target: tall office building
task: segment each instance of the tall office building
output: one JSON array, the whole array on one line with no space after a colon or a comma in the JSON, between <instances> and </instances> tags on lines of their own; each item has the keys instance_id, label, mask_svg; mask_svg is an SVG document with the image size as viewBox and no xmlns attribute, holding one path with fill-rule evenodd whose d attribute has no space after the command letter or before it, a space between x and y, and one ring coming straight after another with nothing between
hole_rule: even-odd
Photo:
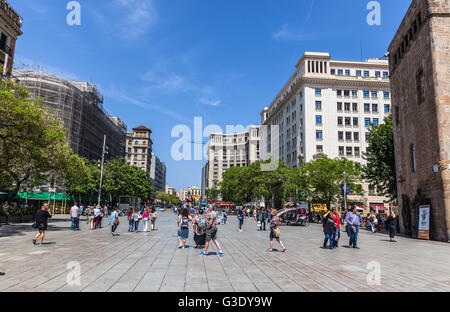
<instances>
[{"instance_id":1,"label":"tall office building","mask_svg":"<svg viewBox=\"0 0 450 312\"><path fill-rule=\"evenodd\" d=\"M10 76L12 72L12 68L13 64L17 37L23 34L21 30L22 24L22 19L18 13L10 6L6 0L0 0L0 64L2 67L0 73L5 76Z\"/></svg>"},{"instance_id":2,"label":"tall office building","mask_svg":"<svg viewBox=\"0 0 450 312\"><path fill-rule=\"evenodd\" d=\"M151 164L150 177L152 181L152 184L155 190L156 191L160 191L165 192L166 190L166 167L165 163L160 160L154 153L152 153Z\"/></svg>"},{"instance_id":3,"label":"tall office building","mask_svg":"<svg viewBox=\"0 0 450 312\"><path fill-rule=\"evenodd\" d=\"M363 154L366 150L368 142L369 128L372 124L378 126L391 112L391 100L388 62L384 60L370 59L364 62L333 60L328 53L310 52L305 52L296 65L296 70L287 83L281 90L269 107L264 108L261 113L261 122L263 126L279 126L262 128L262 158L266 159L271 155L275 155L287 165L294 168L300 167L302 163L313 160L319 155L325 155L330 158L343 157L364 164ZM368 205L374 208L382 208L385 198L376 196L374 190L367 190Z\"/></svg>"},{"instance_id":4,"label":"tall office building","mask_svg":"<svg viewBox=\"0 0 450 312\"><path fill-rule=\"evenodd\" d=\"M14 70L13 74L16 79L29 90L31 99L43 98L45 107L56 117L61 119L67 131L67 138L74 152L88 159L95 160L100 160L102 157L102 149L105 133L108 152L105 156L107 160L117 157L124 158L124 150L126 130L126 125L117 117L109 116L103 105L103 97L96 87L86 82L70 81L43 72L19 70Z\"/></svg>"},{"instance_id":5,"label":"tall office building","mask_svg":"<svg viewBox=\"0 0 450 312\"><path fill-rule=\"evenodd\" d=\"M126 155L126 162L133 166L137 167L149 173L149 179L150 177L152 155L152 145L153 143L150 137L152 132L150 129L143 125L132 129L133 132L127 132Z\"/></svg>"},{"instance_id":6,"label":"tall office building","mask_svg":"<svg viewBox=\"0 0 450 312\"><path fill-rule=\"evenodd\" d=\"M414 237L418 237L419 213L419 206L430 205L429 238L434 240L449 241L450 237L450 117L450 2L446 0L413 0L389 47L392 95L394 108L393 117L398 196L400 212L400 226L402 231Z\"/></svg>"},{"instance_id":7,"label":"tall office building","mask_svg":"<svg viewBox=\"0 0 450 312\"><path fill-rule=\"evenodd\" d=\"M250 126L248 130L244 132L231 134L215 133L210 133L210 140L208 148L208 162L204 168L205 182L204 191L215 187L219 189L219 184L222 180L222 176L225 171L233 166L240 167L247 166L260 159L260 126Z\"/></svg>"}]
</instances>

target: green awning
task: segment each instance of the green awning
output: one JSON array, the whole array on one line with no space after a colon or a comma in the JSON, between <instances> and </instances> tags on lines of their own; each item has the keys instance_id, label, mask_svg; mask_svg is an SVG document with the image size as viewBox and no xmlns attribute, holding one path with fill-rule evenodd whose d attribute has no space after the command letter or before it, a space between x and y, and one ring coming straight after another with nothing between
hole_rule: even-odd
<instances>
[{"instance_id":1,"label":"green awning","mask_svg":"<svg viewBox=\"0 0 450 312\"><path fill-rule=\"evenodd\" d=\"M49 198L49 193L47 192L40 193L30 192L25 192L21 193L19 192L16 197L21 198L19 199L40 200L51 200L62 201L66 200L69 201L73 201L74 199L73 195L61 193L51 193Z\"/></svg>"}]
</instances>

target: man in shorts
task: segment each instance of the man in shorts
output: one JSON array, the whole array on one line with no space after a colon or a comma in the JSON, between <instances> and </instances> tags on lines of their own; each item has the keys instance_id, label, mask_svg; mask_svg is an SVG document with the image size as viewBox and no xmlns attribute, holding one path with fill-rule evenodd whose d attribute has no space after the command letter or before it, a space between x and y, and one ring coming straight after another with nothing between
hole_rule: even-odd
<instances>
[{"instance_id":1,"label":"man in shorts","mask_svg":"<svg viewBox=\"0 0 450 312\"><path fill-rule=\"evenodd\" d=\"M221 256L225 253L223 253L217 240L217 235L218 213L214 210L212 205L210 205L207 212L206 217L207 224L206 235L205 249L204 250L200 255L201 256L205 256L209 253L207 253L209 246L211 240L212 240L214 244L215 244L219 251L216 256Z\"/></svg>"}]
</instances>

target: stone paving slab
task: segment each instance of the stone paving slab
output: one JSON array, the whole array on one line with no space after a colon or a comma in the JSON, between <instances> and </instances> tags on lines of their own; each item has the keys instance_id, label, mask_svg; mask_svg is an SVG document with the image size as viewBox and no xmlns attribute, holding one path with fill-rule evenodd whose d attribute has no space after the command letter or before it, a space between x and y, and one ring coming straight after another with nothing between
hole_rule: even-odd
<instances>
[{"instance_id":1,"label":"stone paving slab","mask_svg":"<svg viewBox=\"0 0 450 312\"><path fill-rule=\"evenodd\" d=\"M45 245L35 247L31 242L35 233L30 224L0 226L0 271L5 271L6 275L0 277L0 291L7 292L23 291L66 292L205 292L305 292L330 291L367 292L390 291L398 292L411 291L450 291L450 245L446 243L422 241L399 237L396 243L390 243L386 234L375 234L362 230L359 237L360 250L345 248L348 238L345 232L341 234L340 247L334 250L321 249L323 238L322 226L313 224L307 227L283 226L281 238L287 248L286 252L265 252L269 246L269 231L256 231L256 221L246 218L243 232L237 231L237 218L230 215L227 225L219 225L218 238L225 255L219 258L215 255L216 247L212 245L208 257L199 257L201 250L193 248L192 231L190 231L189 248L177 250L176 229L176 216L170 212L161 212L154 232L127 233L127 220L123 217L117 231L120 235L112 237L106 218L102 229L89 230L83 218L80 222L81 231L71 231L69 216L55 216L50 222ZM68 283L70 261L80 265L80 284ZM366 280L371 269L370 264L380 264L380 285L373 285ZM281 249L274 241L274 248Z\"/></svg>"}]
</instances>

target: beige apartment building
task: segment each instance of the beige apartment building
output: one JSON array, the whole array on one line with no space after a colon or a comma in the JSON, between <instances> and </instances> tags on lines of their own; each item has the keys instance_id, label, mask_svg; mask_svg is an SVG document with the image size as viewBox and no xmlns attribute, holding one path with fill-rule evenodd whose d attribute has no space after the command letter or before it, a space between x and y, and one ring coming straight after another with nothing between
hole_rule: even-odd
<instances>
[{"instance_id":1,"label":"beige apartment building","mask_svg":"<svg viewBox=\"0 0 450 312\"><path fill-rule=\"evenodd\" d=\"M133 132L127 132L126 149L126 162L133 166L137 167L149 173L149 178L151 171L152 147L153 142L150 137L152 131L145 126L138 126L140 127L133 128Z\"/></svg>"},{"instance_id":2,"label":"beige apartment building","mask_svg":"<svg viewBox=\"0 0 450 312\"><path fill-rule=\"evenodd\" d=\"M430 205L429 224L429 239L448 242L450 238L450 75L450 0L413 0L389 47L392 94L394 108L393 117L397 182L401 231L413 237L418 237L419 220L424 216L419 214L419 206Z\"/></svg>"},{"instance_id":3,"label":"beige apartment building","mask_svg":"<svg viewBox=\"0 0 450 312\"><path fill-rule=\"evenodd\" d=\"M286 165L295 168L301 167L302 163L314 160L319 155L325 155L330 158L344 157L362 164L366 163L362 156L368 147L369 126L381 124L391 111L391 101L388 60L370 59L363 62L335 60L328 53L318 52L305 52L298 62L295 71L287 83L281 90L269 107L264 108L261 113L261 122L263 126L278 126L262 128L261 146L262 160L271 157L282 160ZM378 196L366 186L365 191L366 206L383 209L386 198Z\"/></svg>"},{"instance_id":4,"label":"beige apartment building","mask_svg":"<svg viewBox=\"0 0 450 312\"><path fill-rule=\"evenodd\" d=\"M200 187L192 186L190 187L181 189L177 191L176 192L176 196L182 201L191 200L192 198L197 199L199 199L201 195L201 189Z\"/></svg>"},{"instance_id":5,"label":"beige apartment building","mask_svg":"<svg viewBox=\"0 0 450 312\"><path fill-rule=\"evenodd\" d=\"M260 126L250 126L248 130L244 132L231 134L215 133L211 133L208 149L208 161L203 171L205 176L204 179L204 189L219 188L219 184L222 180L223 173L228 169L235 166L238 167L245 167L258 160L260 160Z\"/></svg>"},{"instance_id":6,"label":"beige apartment building","mask_svg":"<svg viewBox=\"0 0 450 312\"><path fill-rule=\"evenodd\" d=\"M21 30L22 24L22 19L18 13L10 6L6 0L0 0L0 65L3 67L0 73L4 76L10 76L12 72L12 68L14 60L15 49L17 37L23 34Z\"/></svg>"}]
</instances>

